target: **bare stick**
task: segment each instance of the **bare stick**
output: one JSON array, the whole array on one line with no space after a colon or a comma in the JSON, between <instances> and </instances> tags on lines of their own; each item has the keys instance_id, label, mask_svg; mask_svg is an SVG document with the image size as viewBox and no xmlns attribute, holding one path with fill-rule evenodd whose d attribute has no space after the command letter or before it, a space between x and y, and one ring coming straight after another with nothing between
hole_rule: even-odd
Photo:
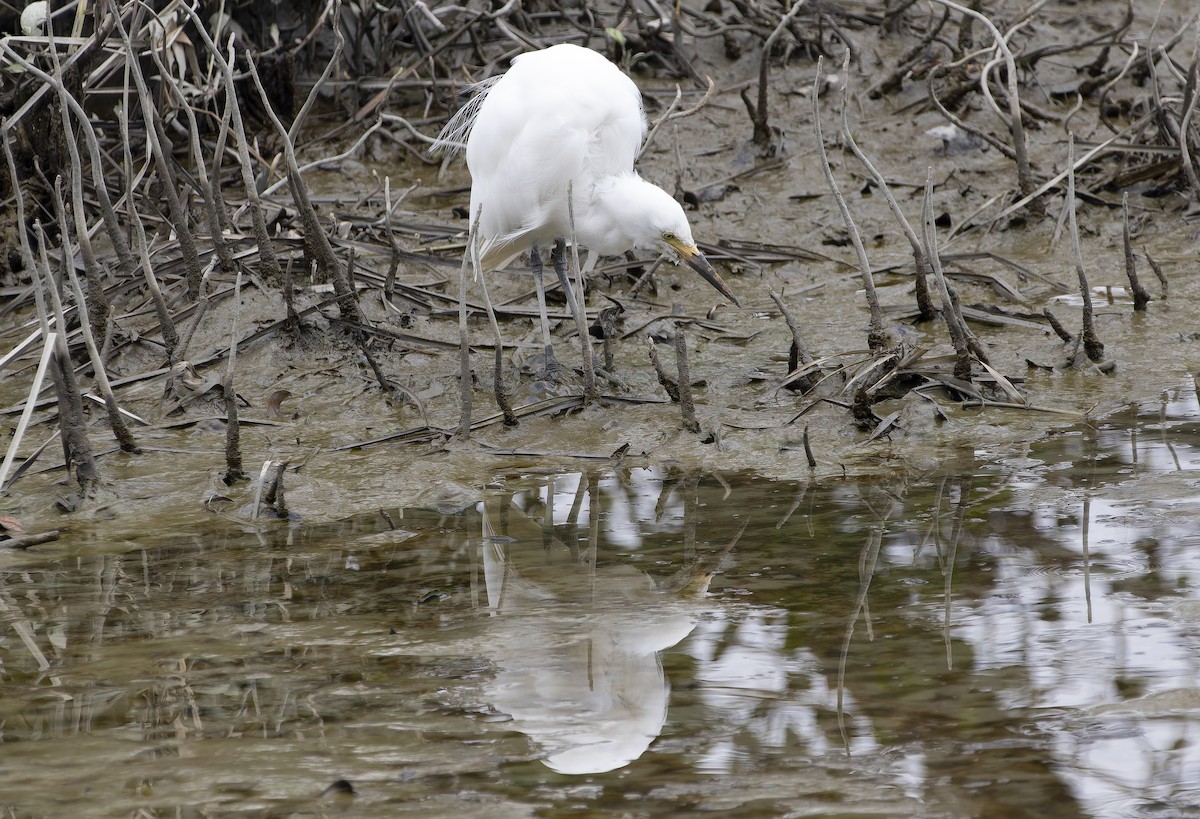
<instances>
[{"instance_id":1,"label":"bare stick","mask_svg":"<svg viewBox=\"0 0 1200 819\"><path fill-rule=\"evenodd\" d=\"M1068 176L1067 199L1069 226L1078 279L1083 302L1082 319L1083 328L1082 339L1085 352L1091 361L1096 362L1103 360L1104 345L1097 337L1094 321L1094 314L1090 291L1083 263L1076 219L1074 158L1074 135L1069 133L1068 150L1068 166L1072 169Z\"/></svg>"},{"instance_id":2,"label":"bare stick","mask_svg":"<svg viewBox=\"0 0 1200 819\"><path fill-rule=\"evenodd\" d=\"M635 159L639 160L644 155L660 127L666 122L693 115L707 104L708 100L716 90L716 86L712 78L706 76L707 88L702 98L696 105L682 111L675 110L681 98L681 90L677 84L676 91L676 96L666 111L652 123Z\"/></svg>"},{"instance_id":3,"label":"bare stick","mask_svg":"<svg viewBox=\"0 0 1200 819\"><path fill-rule=\"evenodd\" d=\"M1148 262L1159 281L1161 286L1161 297L1166 300L1168 292L1168 280L1161 266L1144 247L1143 252Z\"/></svg>"},{"instance_id":4,"label":"bare stick","mask_svg":"<svg viewBox=\"0 0 1200 819\"><path fill-rule=\"evenodd\" d=\"M695 414L695 409L690 387L690 373L687 359L686 340L682 326L676 323L674 327L674 344L678 376L678 382L679 402L683 427L690 432L696 433L700 432L700 426Z\"/></svg>"},{"instance_id":5,"label":"bare stick","mask_svg":"<svg viewBox=\"0 0 1200 819\"><path fill-rule=\"evenodd\" d=\"M163 194L167 201L170 217L184 262L188 297L194 299L198 297L202 275L202 268L191 231L186 210L180 199L168 151L169 142L162 128L162 123L157 111L149 102L152 98L141 70L138 52L133 46L119 14L115 14L115 23L125 47L126 61L138 90L139 102L148 141L153 155Z\"/></svg>"},{"instance_id":6,"label":"bare stick","mask_svg":"<svg viewBox=\"0 0 1200 819\"><path fill-rule=\"evenodd\" d=\"M105 405L111 429L122 451L139 454L139 449L121 414L106 373L104 364L96 344L82 287L74 268L72 247L63 212L65 208L62 202L61 189L62 179L60 175L55 181L53 191L56 212L61 227L62 245L62 255L66 262L64 266L73 289L81 331L93 370L95 381Z\"/></svg>"},{"instance_id":7,"label":"bare stick","mask_svg":"<svg viewBox=\"0 0 1200 819\"><path fill-rule=\"evenodd\" d=\"M181 8L189 14L198 32L204 40L211 56L223 73L226 102L222 129L218 137L218 145L222 143L228 130L225 123L231 123L235 135L243 190L251 212L253 233L259 253L259 266L264 276L271 280L277 280L281 270L266 224L264 212L259 194L249 151L249 145L236 92L232 67L207 33L207 26L186 3ZM214 192L213 199L218 211L218 219L222 217L223 205L218 188ZM213 179L218 175L214 168Z\"/></svg>"},{"instance_id":8,"label":"bare stick","mask_svg":"<svg viewBox=\"0 0 1200 819\"><path fill-rule=\"evenodd\" d=\"M174 97L187 117L189 145L198 179L198 186L204 203L211 243L223 271L230 272L234 270L234 262L231 250L224 239L219 212L219 207L203 154L197 121L193 109L176 84L166 80L163 84ZM170 77L168 70L162 60L159 49L151 48L150 50L161 77ZM199 295L200 285L194 295Z\"/></svg>"},{"instance_id":9,"label":"bare stick","mask_svg":"<svg viewBox=\"0 0 1200 819\"><path fill-rule=\"evenodd\" d=\"M52 371L58 394L60 430L68 465L83 493L88 494L99 481L99 473L86 431L81 397L64 334L59 332L56 336L55 367ZM61 302L49 265L44 232L39 219L34 221L34 229L38 243L38 263L30 270L35 274L38 293L44 290L49 299L58 327L66 328Z\"/></svg>"},{"instance_id":10,"label":"bare stick","mask_svg":"<svg viewBox=\"0 0 1200 819\"><path fill-rule=\"evenodd\" d=\"M987 28L1003 58L1006 70L1006 88L1009 108L1008 125L1011 131L1019 184L1022 195L1029 196L1036 186L1032 177L1023 129L1022 115L1018 90L1018 79L1016 63L1007 43L1007 37L982 13L947 0L934 1L978 20ZM988 73L984 72L980 81L986 84Z\"/></svg>"},{"instance_id":11,"label":"bare stick","mask_svg":"<svg viewBox=\"0 0 1200 819\"><path fill-rule=\"evenodd\" d=\"M1180 163L1192 188L1193 196L1200 197L1200 182L1190 153L1189 138L1191 130L1191 122L1195 113L1197 102L1200 98L1200 88L1197 87L1200 77L1197 72L1200 65L1196 56L1200 48L1200 39L1193 48L1192 60L1185 85L1185 109L1178 129L1177 140L1180 151ZM1163 112L1163 118L1170 122L1167 112L1168 108L1158 99L1157 82L1155 82L1155 98L1156 110ZM1153 51L1151 49L1149 62L1153 70ZM1169 61L1164 50L1164 57Z\"/></svg>"},{"instance_id":12,"label":"bare stick","mask_svg":"<svg viewBox=\"0 0 1200 819\"><path fill-rule=\"evenodd\" d=\"M93 188L97 196L106 231L116 253L122 270L132 272L137 266L107 189L103 173L104 165L95 131L85 111L78 101L67 92L61 78L51 76L13 50L4 38L0 38L0 50L24 69L56 89L60 97L60 101L68 106L81 126L83 136L89 152ZM0 129L0 140L6 148L12 138L11 131L15 118L15 114L13 119L7 120ZM14 174L14 191L16 185Z\"/></svg>"},{"instance_id":13,"label":"bare stick","mask_svg":"<svg viewBox=\"0 0 1200 819\"><path fill-rule=\"evenodd\" d=\"M1049 323L1051 328L1062 341L1068 343L1072 342L1074 338L1070 332L1069 333L1048 307L1043 309L1043 314Z\"/></svg>"},{"instance_id":14,"label":"bare stick","mask_svg":"<svg viewBox=\"0 0 1200 819\"><path fill-rule=\"evenodd\" d=\"M50 48L53 57L56 77L60 80L59 107L71 165L72 205L71 209L75 227L75 232L84 266L84 274L88 285L86 299L80 303L86 305L86 311L93 325L103 327L107 324L110 306L104 291L100 268L94 254L88 229L82 182L83 170L78 143L74 136L66 95L65 85L61 84L62 70L58 60L57 48ZM65 219L60 216L60 227L65 241L68 227Z\"/></svg>"},{"instance_id":15,"label":"bare stick","mask_svg":"<svg viewBox=\"0 0 1200 819\"><path fill-rule=\"evenodd\" d=\"M882 312L879 303L870 266L861 237L839 188L833 176L824 144L820 121L819 94L822 66L822 59L818 58L815 78L812 93L812 105L815 134L823 171L828 185L833 193L843 220L851 237L857 255L866 298L870 313L870 322L868 334L868 345L871 351L877 353L886 349L890 344L890 340L883 328Z\"/></svg>"},{"instance_id":16,"label":"bare stick","mask_svg":"<svg viewBox=\"0 0 1200 819\"><path fill-rule=\"evenodd\" d=\"M846 51L842 67L843 82L841 100L841 119L843 140L874 180L878 189L882 192L889 207L909 242L914 256L915 278L915 292L918 309L918 321L926 321L934 319L935 313L931 300L927 280L927 264L921 242L899 205L885 179L859 147L854 139L848 124L849 68L850 52Z\"/></svg>"},{"instance_id":17,"label":"bare stick","mask_svg":"<svg viewBox=\"0 0 1200 819\"><path fill-rule=\"evenodd\" d=\"M168 362L175 363L178 345L178 335L171 315L154 273L143 223L137 209L133 205L132 189L129 193L130 204L129 215L143 275L148 287L159 320Z\"/></svg>"},{"instance_id":18,"label":"bare stick","mask_svg":"<svg viewBox=\"0 0 1200 819\"><path fill-rule=\"evenodd\" d=\"M771 55L775 44L782 33L806 4L806 0L796 0L787 13L780 20L765 41L762 50L759 67L757 104L751 105L748 94L743 93L743 100L750 110L754 127L752 141L762 152L772 154L771 133L768 120L769 114L769 71Z\"/></svg>"},{"instance_id":19,"label":"bare stick","mask_svg":"<svg viewBox=\"0 0 1200 819\"><path fill-rule=\"evenodd\" d=\"M349 271L339 262L327 235L321 225L310 199L298 166L294 145L288 137L288 133L271 106L269 98L258 74L251 55L247 52L249 72L265 108L267 116L281 139L289 187L307 238L316 256L318 269L330 276L336 294L341 297L338 303L339 310L343 318L355 325L361 325L363 321ZM340 27L335 26L334 31L337 38L337 45L332 59L336 60L341 52L342 37Z\"/></svg>"},{"instance_id":20,"label":"bare stick","mask_svg":"<svg viewBox=\"0 0 1200 819\"><path fill-rule=\"evenodd\" d=\"M227 469L222 479L227 486L245 479L242 457L240 449L240 426L234 381L238 344L238 325L240 314L240 294L242 273L239 267L235 280L234 293L234 312L230 334L229 357L225 375L222 384L226 414L226 439L225 456Z\"/></svg>"},{"instance_id":21,"label":"bare stick","mask_svg":"<svg viewBox=\"0 0 1200 819\"><path fill-rule=\"evenodd\" d=\"M942 304L941 313L948 330L956 355L954 373L955 377L967 382L971 381L971 362L966 337L959 323L943 270L937 245L936 229L932 215L932 209L933 169L929 166L922 210L922 220L925 237L925 254L930 263L937 284L940 290Z\"/></svg>"},{"instance_id":22,"label":"bare stick","mask_svg":"<svg viewBox=\"0 0 1200 819\"><path fill-rule=\"evenodd\" d=\"M794 317L778 293L773 288L767 287L770 296L782 314L792 335L792 341L790 347L788 369L790 373L801 367L812 363L813 359L806 346L799 331L799 327ZM791 382L787 386L792 389L797 389L803 393L807 393L815 386L816 380L820 380L821 374L818 370L813 376L805 375Z\"/></svg>"},{"instance_id":23,"label":"bare stick","mask_svg":"<svg viewBox=\"0 0 1200 819\"><path fill-rule=\"evenodd\" d=\"M1151 298L1149 294L1140 283L1136 269L1136 264L1131 244L1131 240L1129 220L1128 191L1123 191L1122 196L1123 230L1123 248L1126 274L1130 284L1134 302L1134 311L1144 311Z\"/></svg>"},{"instance_id":24,"label":"bare stick","mask_svg":"<svg viewBox=\"0 0 1200 819\"><path fill-rule=\"evenodd\" d=\"M46 333L42 353L25 403L11 440L3 462L0 466L0 493L7 489L7 477L36 404L50 359L54 351L58 334L52 331Z\"/></svg>"},{"instance_id":25,"label":"bare stick","mask_svg":"<svg viewBox=\"0 0 1200 819\"><path fill-rule=\"evenodd\" d=\"M660 384L667 393L671 401L675 403L680 403L680 395L678 386L667 374L662 364L657 351L657 345L653 338L648 337L647 340L650 359Z\"/></svg>"}]
</instances>

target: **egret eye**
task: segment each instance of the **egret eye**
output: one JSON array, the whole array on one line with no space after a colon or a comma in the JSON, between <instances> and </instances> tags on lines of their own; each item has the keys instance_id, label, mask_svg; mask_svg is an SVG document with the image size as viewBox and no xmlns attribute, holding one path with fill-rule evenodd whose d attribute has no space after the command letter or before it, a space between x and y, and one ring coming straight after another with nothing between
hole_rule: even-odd
<instances>
[{"instance_id":1,"label":"egret eye","mask_svg":"<svg viewBox=\"0 0 1200 819\"><path fill-rule=\"evenodd\" d=\"M676 240L676 235L669 231L664 231L662 235L663 240L668 242L672 242Z\"/></svg>"}]
</instances>

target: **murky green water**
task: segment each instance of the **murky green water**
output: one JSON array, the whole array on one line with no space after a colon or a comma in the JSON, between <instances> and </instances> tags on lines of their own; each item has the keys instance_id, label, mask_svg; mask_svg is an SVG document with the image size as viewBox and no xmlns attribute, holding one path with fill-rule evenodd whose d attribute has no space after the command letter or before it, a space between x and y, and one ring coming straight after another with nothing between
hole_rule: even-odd
<instances>
[{"instance_id":1,"label":"murky green water","mask_svg":"<svg viewBox=\"0 0 1200 819\"><path fill-rule=\"evenodd\" d=\"M526 464L479 476L483 503L460 510L393 510L324 527L224 527L110 544L69 537L33 551L0 553L0 806L13 816L679 816L1200 816L1200 511L1200 417L1194 391L1179 389L1101 426L1074 429L1019 450L976 449L974 468L873 482L782 483L745 476L600 466L551 475ZM357 795L322 795L338 779L350 783Z\"/></svg>"}]
</instances>

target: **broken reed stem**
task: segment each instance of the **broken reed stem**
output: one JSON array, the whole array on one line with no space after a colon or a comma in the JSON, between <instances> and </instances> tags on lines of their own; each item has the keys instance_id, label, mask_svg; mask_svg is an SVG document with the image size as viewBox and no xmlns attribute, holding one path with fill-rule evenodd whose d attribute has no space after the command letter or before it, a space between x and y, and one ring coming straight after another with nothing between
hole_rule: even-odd
<instances>
[{"instance_id":1,"label":"broken reed stem","mask_svg":"<svg viewBox=\"0 0 1200 819\"><path fill-rule=\"evenodd\" d=\"M1088 282L1083 262L1077 224L1075 199L1074 146L1074 133L1068 133L1068 166L1070 170L1068 177L1067 199L1069 230L1083 305L1082 314L1082 339L1085 353L1092 362L1100 362L1103 358L1104 346L1096 334L1094 319L1094 311Z\"/></svg>"},{"instance_id":2,"label":"broken reed stem","mask_svg":"<svg viewBox=\"0 0 1200 819\"><path fill-rule=\"evenodd\" d=\"M805 425L802 438L803 446L807 462L810 469L816 469L817 463L810 445L809 425Z\"/></svg>"},{"instance_id":3,"label":"broken reed stem","mask_svg":"<svg viewBox=\"0 0 1200 819\"><path fill-rule=\"evenodd\" d=\"M1200 62L1197 58L1197 54L1200 50L1200 40L1198 40L1193 52L1193 56L1185 85L1185 108L1179 125L1178 144L1180 151L1180 161L1195 197L1200 197L1200 183L1190 151L1189 139L1191 132L1191 124L1200 94L1200 77L1198 73ZM1156 110L1162 111L1164 116L1169 116L1167 107L1161 107Z\"/></svg>"},{"instance_id":4,"label":"broken reed stem","mask_svg":"<svg viewBox=\"0 0 1200 819\"><path fill-rule=\"evenodd\" d=\"M218 143L224 138L230 124L236 139L236 147L243 191L251 213L252 229L259 256L259 269L264 277L276 281L281 269L267 227L265 214L259 194L249 151L249 145L237 95L232 67L209 37L204 25L186 3L181 7L187 10L222 72L226 106L223 116L222 130L218 137ZM219 188L214 185L214 201L218 203L218 215L224 209ZM215 181L219 175L219 166L214 168L212 177ZM218 153L216 161L221 160Z\"/></svg>"},{"instance_id":5,"label":"broken reed stem","mask_svg":"<svg viewBox=\"0 0 1200 819\"><path fill-rule=\"evenodd\" d=\"M1161 297L1166 300L1168 292L1168 280L1162 268L1145 247L1143 253L1161 285Z\"/></svg>"},{"instance_id":6,"label":"broken reed stem","mask_svg":"<svg viewBox=\"0 0 1200 819\"><path fill-rule=\"evenodd\" d=\"M188 138L199 189L205 208L205 214L208 222L209 238L222 270L231 273L234 269L234 261L232 251L223 235L218 206L214 193L214 186L208 172L204 157L195 113L175 82L167 81L163 83L185 114L188 122ZM170 77L170 73L163 62L158 48L151 48L150 52L162 78ZM203 287L202 280L197 289L197 296Z\"/></svg>"},{"instance_id":7,"label":"broken reed stem","mask_svg":"<svg viewBox=\"0 0 1200 819\"><path fill-rule=\"evenodd\" d=\"M930 263L942 299L941 314L947 328L955 353L954 376L969 383L972 377L970 354L964 331L960 323L960 314L956 311L942 267L937 244L936 229L932 214L932 166L927 170L927 178L922 206L922 220L925 242L925 254Z\"/></svg>"},{"instance_id":8,"label":"broken reed stem","mask_svg":"<svg viewBox=\"0 0 1200 819\"><path fill-rule=\"evenodd\" d=\"M667 374L661 362L657 349L657 345L653 338L647 338L649 350L649 356L659 382L668 395L669 399L674 403L680 403L680 395L678 386Z\"/></svg>"},{"instance_id":9,"label":"broken reed stem","mask_svg":"<svg viewBox=\"0 0 1200 819\"><path fill-rule=\"evenodd\" d=\"M0 37L0 51L30 73L56 89L61 103L69 107L79 123L84 140L88 148L93 188L97 198L106 232L117 256L122 273L137 270L137 264L125 235L123 226L116 214L103 173L104 164L95 131L83 107L66 89L60 77L52 77L12 49L4 40ZM11 125L7 123L0 130L0 140L6 149L11 138ZM17 190L15 171L13 178L13 190ZM68 127L66 134L72 133ZM71 142L69 135L66 141Z\"/></svg>"},{"instance_id":10,"label":"broken reed stem","mask_svg":"<svg viewBox=\"0 0 1200 819\"><path fill-rule=\"evenodd\" d=\"M877 187L883 194L890 209L910 244L914 258L915 280L915 294L918 307L918 322L930 321L937 315L930 297L927 275L928 266L920 240L901 209L884 177L860 148L854 139L848 123L849 69L850 54L848 50L843 60L842 71L843 80L841 98L841 120L843 140L871 176Z\"/></svg>"},{"instance_id":11,"label":"broken reed stem","mask_svg":"<svg viewBox=\"0 0 1200 819\"><path fill-rule=\"evenodd\" d=\"M240 448L240 425L238 415L237 398L234 382L238 344L238 326L240 314L240 292L243 273L238 269L235 280L233 314L230 336L229 357L225 375L222 382L226 415L226 442L225 449L226 471L222 479L227 486L246 479Z\"/></svg>"},{"instance_id":12,"label":"broken reed stem","mask_svg":"<svg viewBox=\"0 0 1200 819\"><path fill-rule=\"evenodd\" d=\"M392 208L390 175L384 175L384 201L385 205L384 218L384 234L389 246L389 258L388 271L385 277L383 292L384 299L390 300L393 296L396 277L400 262L400 249L394 234L392 222ZM289 316L293 309L288 298Z\"/></svg>"},{"instance_id":13,"label":"broken reed stem","mask_svg":"<svg viewBox=\"0 0 1200 819\"><path fill-rule=\"evenodd\" d=\"M602 309L598 316L598 324L602 334L602 351L604 371L611 376L615 371L614 348L614 339L616 332L616 318L624 309L619 304Z\"/></svg>"},{"instance_id":14,"label":"broken reed stem","mask_svg":"<svg viewBox=\"0 0 1200 819\"><path fill-rule=\"evenodd\" d=\"M0 493L6 492L8 485L8 475L24 434L36 405L50 360L56 346L58 332L47 331L44 337L43 348L29 392L20 417L13 432L3 462L0 466Z\"/></svg>"},{"instance_id":15,"label":"broken reed stem","mask_svg":"<svg viewBox=\"0 0 1200 819\"><path fill-rule=\"evenodd\" d=\"M55 364L52 373L58 397L60 429L68 471L74 475L82 492L87 495L99 481L99 474L90 442L87 436L81 395L65 338L65 331L56 333ZM38 295L39 311L43 313L53 310L57 327L64 331L66 326L61 302L49 263L45 235L40 220L35 220L34 227L38 245L38 260L30 272L36 277L35 290ZM41 295L43 291L49 298L49 307ZM44 332L48 322L43 321Z\"/></svg>"},{"instance_id":16,"label":"broken reed stem","mask_svg":"<svg viewBox=\"0 0 1200 819\"><path fill-rule=\"evenodd\" d=\"M986 351L981 343L967 324L962 313L960 299L956 289L949 284L948 279L946 283L953 307L955 318L969 350L976 360L986 365L990 363Z\"/></svg>"},{"instance_id":17,"label":"broken reed stem","mask_svg":"<svg viewBox=\"0 0 1200 819\"><path fill-rule=\"evenodd\" d=\"M294 143L275 112L258 72L251 53L247 48L245 55L249 73L259 94L266 114L281 139L289 189L301 220L307 245L314 253L319 271L332 280L340 316L353 327L353 337L371 368L381 389L388 392L394 389L383 373L369 347L369 340L363 329L366 323L360 309L353 280L353 255L344 266L340 263L313 207L296 158ZM334 25L335 48L329 62L336 63L340 58L345 43L340 27Z\"/></svg>"},{"instance_id":18,"label":"broken reed stem","mask_svg":"<svg viewBox=\"0 0 1200 819\"><path fill-rule=\"evenodd\" d=\"M674 345L677 365L679 402L683 427L690 432L696 433L700 432L700 426L695 414L695 409L690 387L690 373L687 359L686 340L682 326L677 323L674 326Z\"/></svg>"},{"instance_id":19,"label":"broken reed stem","mask_svg":"<svg viewBox=\"0 0 1200 819\"><path fill-rule=\"evenodd\" d=\"M187 360L187 351L194 334L203 321L211 304L211 299L207 285L210 273L218 263L218 259L214 254L211 258L202 276L200 295L191 321L184 330L177 347L177 359L182 360Z\"/></svg>"},{"instance_id":20,"label":"broken reed stem","mask_svg":"<svg viewBox=\"0 0 1200 819\"><path fill-rule=\"evenodd\" d=\"M800 333L798 324L779 294L772 288L768 286L768 292L771 298L781 312L792 335L792 340L789 351L788 372L792 372L811 363L813 359L806 346ZM806 393L810 391L820 377L820 372L812 375L806 375L786 384L787 388Z\"/></svg>"},{"instance_id":21,"label":"broken reed stem","mask_svg":"<svg viewBox=\"0 0 1200 819\"><path fill-rule=\"evenodd\" d=\"M179 190L172 165L174 151L162 127L162 120L156 108L147 103L152 99L141 69L139 53L134 47L118 13L115 22L125 48L125 63L130 70L138 91L140 108L149 144L161 184L161 189L168 205L168 213L180 249L185 270L186 289L189 300L198 299L202 275L202 270L188 218L187 212L179 196ZM130 208L134 208L132 197L129 202Z\"/></svg>"},{"instance_id":22,"label":"broken reed stem","mask_svg":"<svg viewBox=\"0 0 1200 819\"><path fill-rule=\"evenodd\" d=\"M1123 190L1122 197L1123 231L1123 250L1127 277L1130 283L1135 311L1144 311L1151 298L1149 294L1141 284L1137 273L1135 260L1131 244L1131 238L1129 220L1128 192Z\"/></svg>"},{"instance_id":23,"label":"broken reed stem","mask_svg":"<svg viewBox=\"0 0 1200 819\"><path fill-rule=\"evenodd\" d=\"M142 271L152 299L161 328L168 364L176 363L179 341L178 334L164 297L155 276L147 245L147 240L143 224L139 214L133 205L132 188L129 192L130 203L129 214Z\"/></svg>"},{"instance_id":24,"label":"broken reed stem","mask_svg":"<svg viewBox=\"0 0 1200 819\"><path fill-rule=\"evenodd\" d=\"M1069 333L1048 307L1043 309L1043 314L1049 323L1051 328L1063 342L1070 343L1074 338L1070 332Z\"/></svg>"},{"instance_id":25,"label":"broken reed stem","mask_svg":"<svg viewBox=\"0 0 1200 819\"><path fill-rule=\"evenodd\" d=\"M94 379L105 405L111 429L122 451L133 453L141 452L122 416L109 382L103 361L96 343L83 290L73 264L73 249L68 230L61 193L62 176L58 176L55 180L53 191L56 216L61 227L61 255L66 262L64 266L73 291L80 328L93 370ZM56 297L56 320L61 308Z\"/></svg>"},{"instance_id":26,"label":"broken reed stem","mask_svg":"<svg viewBox=\"0 0 1200 819\"><path fill-rule=\"evenodd\" d=\"M1003 58L1006 70L1005 84L1009 111L1007 124L1010 129L1013 142L1012 149L1017 167L1019 188L1023 196L1029 196L1036 187L1031 171L1023 128L1022 114L1018 88L1017 67L1006 38L988 17L978 11L947 0L934 0L938 3L979 21L987 28ZM986 84L988 80L986 71L981 78L981 83Z\"/></svg>"},{"instance_id":27,"label":"broken reed stem","mask_svg":"<svg viewBox=\"0 0 1200 819\"><path fill-rule=\"evenodd\" d=\"M82 183L83 167L78 145L71 123L69 106L65 99L65 85L60 82L59 107L71 168L71 210L87 283L86 298L80 303L86 305L86 311L93 326L106 327L110 311L110 305L104 291L100 269L94 253L89 234ZM57 49L52 47L55 76L61 80L62 72L58 57ZM59 215L65 245L68 228L66 220ZM69 263L64 266L73 271L73 265Z\"/></svg>"},{"instance_id":28,"label":"broken reed stem","mask_svg":"<svg viewBox=\"0 0 1200 819\"><path fill-rule=\"evenodd\" d=\"M771 55L775 44L782 33L806 4L807 0L796 0L787 13L783 16L764 42L761 53L759 67L757 104L751 104L747 91L742 91L742 98L750 113L753 123L753 132L752 141L763 153L770 154L775 152L771 149L771 133L769 125L769 72Z\"/></svg>"},{"instance_id":29,"label":"broken reed stem","mask_svg":"<svg viewBox=\"0 0 1200 819\"><path fill-rule=\"evenodd\" d=\"M812 90L812 107L815 135L823 172L836 201L844 223L852 240L858 261L866 299L870 313L870 322L868 332L868 347L874 353L880 353L889 346L890 340L883 328L882 314L874 284L870 264L863 246L862 239L847 205L833 176L824 144L820 121L819 94L822 66L822 59L818 58L815 78Z\"/></svg>"},{"instance_id":30,"label":"broken reed stem","mask_svg":"<svg viewBox=\"0 0 1200 819\"><path fill-rule=\"evenodd\" d=\"M247 50L245 54L249 73L259 94L267 116L281 139L289 188L304 230L308 245L315 254L319 272L330 277L339 300L338 307L341 317L357 327L364 324L349 270L340 264L327 235L321 225L298 167L294 144L274 110L260 78L251 53ZM339 27L333 26L336 40L331 62L336 62L341 56L344 40ZM360 331L356 331L360 345L365 350L365 342Z\"/></svg>"},{"instance_id":31,"label":"broken reed stem","mask_svg":"<svg viewBox=\"0 0 1200 819\"><path fill-rule=\"evenodd\" d=\"M270 478L262 497L262 502L271 508L278 519L287 520L288 512L286 505L283 478L290 461L284 460L273 463Z\"/></svg>"}]
</instances>

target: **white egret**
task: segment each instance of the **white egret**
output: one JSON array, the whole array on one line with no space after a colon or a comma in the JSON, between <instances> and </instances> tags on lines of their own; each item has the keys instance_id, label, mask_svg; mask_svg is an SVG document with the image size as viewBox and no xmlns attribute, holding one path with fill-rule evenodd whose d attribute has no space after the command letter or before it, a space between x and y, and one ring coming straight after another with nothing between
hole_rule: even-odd
<instances>
[{"instance_id":1,"label":"white egret","mask_svg":"<svg viewBox=\"0 0 1200 819\"><path fill-rule=\"evenodd\" d=\"M555 268L577 319L583 322L565 274L563 249L573 230L578 247L588 253L581 272L589 273L600 257L640 249L666 253L676 261L683 260L736 306L737 299L695 244L683 207L663 189L642 179L632 166L648 129L637 85L605 57L589 49L568 43L517 56L507 73L477 84L474 96L441 133L438 144L452 149L464 145L472 181L470 218L477 221L481 273L502 268L528 250L537 281L547 362L552 362L538 248L553 244Z\"/></svg>"}]
</instances>

